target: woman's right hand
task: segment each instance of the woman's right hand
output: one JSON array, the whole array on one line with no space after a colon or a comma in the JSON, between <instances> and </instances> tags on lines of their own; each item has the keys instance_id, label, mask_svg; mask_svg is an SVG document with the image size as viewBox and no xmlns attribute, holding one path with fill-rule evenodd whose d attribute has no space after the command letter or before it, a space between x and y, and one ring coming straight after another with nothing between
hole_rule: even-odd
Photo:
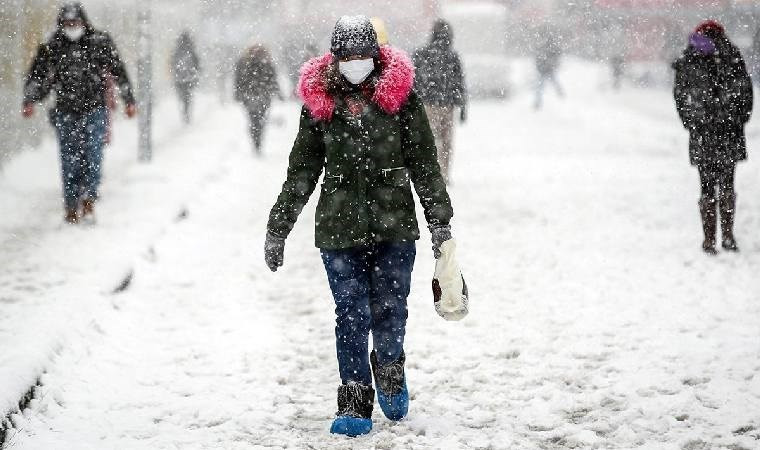
<instances>
[{"instance_id":1,"label":"woman's right hand","mask_svg":"<svg viewBox=\"0 0 760 450\"><path fill-rule=\"evenodd\" d=\"M278 237L270 232L267 232L265 244L265 261L267 265L272 272L276 272L278 268L284 264L284 254L285 238Z\"/></svg>"}]
</instances>

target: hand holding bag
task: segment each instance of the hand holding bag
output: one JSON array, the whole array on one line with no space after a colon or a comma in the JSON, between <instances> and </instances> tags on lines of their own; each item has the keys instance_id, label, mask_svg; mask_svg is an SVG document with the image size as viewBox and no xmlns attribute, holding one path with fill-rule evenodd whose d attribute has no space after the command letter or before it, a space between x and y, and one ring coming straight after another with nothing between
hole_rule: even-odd
<instances>
[{"instance_id":1,"label":"hand holding bag","mask_svg":"<svg viewBox=\"0 0 760 450\"><path fill-rule=\"evenodd\" d=\"M435 309L439 316L449 321L459 321L468 314L468 289L455 258L456 243L454 238L441 243L440 250L441 254L436 263L432 285Z\"/></svg>"}]
</instances>

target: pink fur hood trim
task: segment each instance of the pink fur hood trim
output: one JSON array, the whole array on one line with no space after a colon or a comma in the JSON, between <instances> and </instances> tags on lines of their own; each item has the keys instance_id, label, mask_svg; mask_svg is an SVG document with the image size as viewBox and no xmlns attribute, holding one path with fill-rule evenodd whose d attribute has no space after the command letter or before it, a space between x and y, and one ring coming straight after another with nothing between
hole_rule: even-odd
<instances>
[{"instance_id":1,"label":"pink fur hood trim","mask_svg":"<svg viewBox=\"0 0 760 450\"><path fill-rule=\"evenodd\" d=\"M376 85L372 100L379 107L388 114L396 114L407 100L412 90L414 82L414 67L407 54L400 50L385 45L380 48L380 60L383 68ZM300 71L300 77L297 88L297 93L314 119L322 121L331 121L335 106L335 99L327 92L326 79L326 70L333 61L333 56L328 53L322 56L314 58L304 64Z\"/></svg>"}]
</instances>

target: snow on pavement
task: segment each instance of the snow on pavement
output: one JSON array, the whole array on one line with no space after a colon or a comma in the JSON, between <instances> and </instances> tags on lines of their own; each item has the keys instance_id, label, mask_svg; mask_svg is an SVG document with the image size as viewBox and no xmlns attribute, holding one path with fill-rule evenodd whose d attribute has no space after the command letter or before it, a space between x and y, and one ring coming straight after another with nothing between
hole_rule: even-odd
<instances>
[{"instance_id":1,"label":"snow on pavement","mask_svg":"<svg viewBox=\"0 0 760 450\"><path fill-rule=\"evenodd\" d=\"M183 189L187 218L167 225L135 263L131 289L117 296L73 299L74 304L101 301L92 321L78 329L42 379L43 385L9 444L14 449L472 448L560 449L564 448L751 449L760 447L760 362L759 319L760 222L758 164L751 151L760 147L760 126L756 119L749 128L751 159L738 168L737 236L742 253L708 258L700 252L697 171L688 166L686 135L678 123L669 93L663 90L597 91L604 70L572 62L565 67L569 96L563 103L548 96L546 111L531 112L532 98L525 93L506 103L473 104L470 122L458 131L453 193L455 216L453 228L471 294L471 315L460 323L446 323L434 313L429 286L433 263L426 233L418 248L406 348L412 401L408 420L393 425L376 408L374 432L354 440L328 435L338 381L334 349L332 302L317 250L313 248L313 202L307 208L286 246L286 266L274 275L264 267L262 249L267 213L279 188L296 125L297 105L278 105L274 113L286 119L283 128L270 128L264 160L251 157L242 112L230 107L209 112L210 120L187 135L182 164L206 168L206 177L180 180L171 164L155 165L169 192ZM133 187L123 183L103 207L100 224L92 230L76 230L88 255L96 254L118 213L131 218L137 227L156 218L123 213L116 202ZM70 290L87 278L81 273L64 285ZM68 233L51 235L53 244L70 239ZM31 245L25 252L45 252ZM97 234L90 247L87 233Z\"/></svg>"}]
</instances>

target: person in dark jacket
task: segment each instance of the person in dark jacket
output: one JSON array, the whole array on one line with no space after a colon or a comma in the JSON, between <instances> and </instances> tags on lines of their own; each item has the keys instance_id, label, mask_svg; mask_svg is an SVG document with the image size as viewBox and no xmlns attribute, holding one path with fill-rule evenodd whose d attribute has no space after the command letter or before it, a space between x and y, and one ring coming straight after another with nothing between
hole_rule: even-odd
<instances>
[{"instance_id":1,"label":"person in dark jacket","mask_svg":"<svg viewBox=\"0 0 760 450\"><path fill-rule=\"evenodd\" d=\"M135 101L125 67L110 36L91 27L81 3L69 3L62 7L58 16L56 31L48 41L40 46L29 70L24 87L23 116L30 117L34 112L34 103L41 101L54 91L56 95L55 107L50 111L50 119L57 132L60 148L66 221L73 224L84 218L92 216L98 195L103 148L107 118L106 93L109 78L117 85L126 107L126 113L131 119L136 113Z\"/></svg>"},{"instance_id":2,"label":"person in dark jacket","mask_svg":"<svg viewBox=\"0 0 760 450\"><path fill-rule=\"evenodd\" d=\"M612 85L614 90L620 90L621 84L625 69L625 57L621 54L615 54L609 58L609 61L612 78Z\"/></svg>"},{"instance_id":3,"label":"person in dark jacket","mask_svg":"<svg viewBox=\"0 0 760 450\"><path fill-rule=\"evenodd\" d=\"M534 106L537 110L541 108L543 104L543 93L548 82L553 84L559 97L564 97L564 91L557 77L557 71L559 67L562 54L562 49L560 41L556 33L551 30L547 30L544 35L543 39L535 55L535 63L538 76L536 90L536 98Z\"/></svg>"},{"instance_id":4,"label":"person in dark jacket","mask_svg":"<svg viewBox=\"0 0 760 450\"><path fill-rule=\"evenodd\" d=\"M681 121L690 134L689 156L691 164L696 166L700 175L701 193L699 204L704 234L703 250L710 254L715 254L717 220L716 203L719 207L723 248L732 252L738 249L733 233L736 197L734 187L734 175L737 162L746 159L747 155L744 128L751 115L753 100L751 81L739 50L727 37L722 26L714 21L707 21L698 26L695 32L690 35L688 47L680 58L674 62L675 76L674 98Z\"/></svg>"},{"instance_id":5,"label":"person in dark jacket","mask_svg":"<svg viewBox=\"0 0 760 450\"><path fill-rule=\"evenodd\" d=\"M460 122L465 123L467 116L467 95L462 66L458 53L452 49L453 33L449 24L443 20L437 20L433 26L430 43L414 52L413 59L416 71L416 78L415 87L426 108L427 113L435 138L438 155L438 159L445 182L450 183L451 161L453 157L453 133L454 111L455 107L460 107Z\"/></svg>"},{"instance_id":6,"label":"person in dark jacket","mask_svg":"<svg viewBox=\"0 0 760 450\"><path fill-rule=\"evenodd\" d=\"M192 37L188 31L184 31L179 37L174 51L172 55L172 72L176 91L182 104L183 121L188 125L191 120L191 107L193 94L193 90L197 87L200 75L200 63Z\"/></svg>"},{"instance_id":7,"label":"person in dark jacket","mask_svg":"<svg viewBox=\"0 0 760 450\"><path fill-rule=\"evenodd\" d=\"M278 84L276 71L269 51L263 45L257 44L247 49L238 61L235 68L235 99L243 104L249 115L249 129L256 154L260 155L263 139L263 134L273 95L282 98Z\"/></svg>"},{"instance_id":8,"label":"person in dark jacket","mask_svg":"<svg viewBox=\"0 0 760 450\"><path fill-rule=\"evenodd\" d=\"M374 29L366 16L342 17L337 23L332 36L331 52L308 62L302 67L298 91L305 104L301 112L299 131L291 152L286 180L269 217L264 259L272 272L282 267L285 241L324 170L324 176L316 212L315 244L320 250L335 302L337 355L341 384L338 389L338 410L330 432L353 436L370 432L374 399L373 374L379 403L385 415L392 420L399 420L407 414L409 398L404 370L405 356L403 347L412 270L416 253L415 241L420 237L411 185L416 189L432 235L434 250L451 238L450 220L454 212L437 162L435 142L421 100L413 91L414 67L405 53L388 46L379 47ZM371 331L374 349L368 354L368 338Z\"/></svg>"}]
</instances>

